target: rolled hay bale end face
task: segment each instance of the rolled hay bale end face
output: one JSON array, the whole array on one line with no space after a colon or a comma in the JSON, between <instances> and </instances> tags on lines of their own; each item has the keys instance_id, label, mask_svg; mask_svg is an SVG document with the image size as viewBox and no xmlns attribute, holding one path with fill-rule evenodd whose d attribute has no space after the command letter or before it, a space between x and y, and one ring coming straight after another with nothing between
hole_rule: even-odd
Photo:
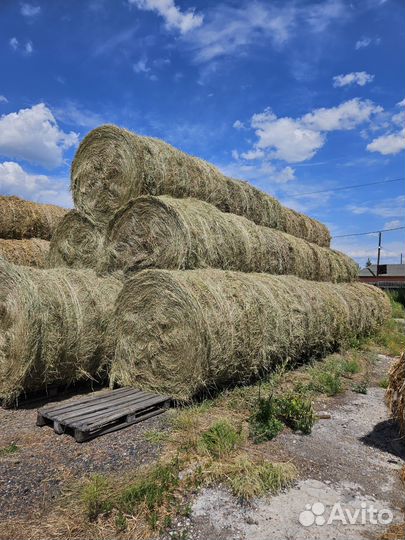
<instances>
[{"instance_id":1,"label":"rolled hay bale end face","mask_svg":"<svg viewBox=\"0 0 405 540\"><path fill-rule=\"evenodd\" d=\"M40 268L44 268L46 265L49 249L49 241L34 238L32 239L23 239L19 240L5 239L0 239L0 257L1 257L11 263L24 266L30 266Z\"/></svg>"},{"instance_id":2,"label":"rolled hay bale end face","mask_svg":"<svg viewBox=\"0 0 405 540\"><path fill-rule=\"evenodd\" d=\"M281 362L301 360L314 355L322 355L354 336L365 335L375 330L389 314L388 300L380 290L357 283L339 284L309 282L292 276L275 276L208 269L189 271L143 270L127 281L117 301L116 310L107 331L108 350L112 351L110 376L112 384L127 385L169 394L180 401L187 401L204 389L248 381L272 369Z\"/></svg>"},{"instance_id":3,"label":"rolled hay bale end face","mask_svg":"<svg viewBox=\"0 0 405 540\"><path fill-rule=\"evenodd\" d=\"M132 200L121 210L116 215L107 234L107 243L109 247L109 258L106 270L110 271L121 270L125 272L149 268L168 268L181 269L186 268L190 240L187 225L176 210L176 206L170 205L170 198L145 196Z\"/></svg>"},{"instance_id":4,"label":"rolled hay bale end face","mask_svg":"<svg viewBox=\"0 0 405 540\"><path fill-rule=\"evenodd\" d=\"M12 403L21 394L44 390L51 384L67 385L75 381L96 378L102 355L102 348L105 329L116 299L121 288L121 284L113 278L100 279L91 271L79 271L61 268L44 270L16 266L0 259L0 399L7 403Z\"/></svg>"},{"instance_id":5,"label":"rolled hay bale end face","mask_svg":"<svg viewBox=\"0 0 405 540\"><path fill-rule=\"evenodd\" d=\"M223 211L241 215L260 225L285 231L326 247L330 245L330 235L327 228L315 220L284 207L275 199L247 183L227 177L212 165L202 160L186 154L164 142L156 139L140 136L112 125L104 125L90 132L81 143L72 164L71 179L71 187L76 208L97 225L106 226L116 213L132 199L144 195L167 195L178 198L192 197L208 202Z\"/></svg>"},{"instance_id":6,"label":"rolled hay bale end face","mask_svg":"<svg viewBox=\"0 0 405 540\"><path fill-rule=\"evenodd\" d=\"M184 400L204 386L207 367L203 362L207 357L207 328L201 319L199 301L167 271L145 271L138 274L138 279L130 280L126 283L126 293L120 296L116 309L116 318L111 320L106 336L107 348L111 352L110 383L114 385L139 387L176 396L179 400Z\"/></svg>"},{"instance_id":7,"label":"rolled hay bale end face","mask_svg":"<svg viewBox=\"0 0 405 540\"><path fill-rule=\"evenodd\" d=\"M95 226L92 222L76 210L71 210L63 218L56 229L51 240L49 250L46 266L50 268L62 266L77 269L92 269L97 271L102 266L106 266L107 250L104 244L104 231Z\"/></svg>"},{"instance_id":8,"label":"rolled hay bale end face","mask_svg":"<svg viewBox=\"0 0 405 540\"><path fill-rule=\"evenodd\" d=\"M66 209L53 205L36 203L19 198L15 196L0 196L0 238L7 239L20 239L37 238L45 240L50 240L53 232L67 211Z\"/></svg>"},{"instance_id":9,"label":"rolled hay bale end face","mask_svg":"<svg viewBox=\"0 0 405 540\"><path fill-rule=\"evenodd\" d=\"M138 271L146 268L183 269L215 268L247 272L264 272L274 274L290 274L312 280L339 282L354 280L356 276L357 266L349 257L274 229L260 226L242 216L222 212L211 204L192 198L177 199L166 196L143 196L132 200L117 213L108 230L106 243L109 247L110 259L103 259L107 264L103 271Z\"/></svg>"}]
</instances>

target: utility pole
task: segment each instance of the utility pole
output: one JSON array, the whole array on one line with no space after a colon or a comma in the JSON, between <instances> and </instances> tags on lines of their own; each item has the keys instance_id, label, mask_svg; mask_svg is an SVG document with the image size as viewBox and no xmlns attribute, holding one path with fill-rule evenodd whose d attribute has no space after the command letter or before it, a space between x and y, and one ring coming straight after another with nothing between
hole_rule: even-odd
<instances>
[{"instance_id":1,"label":"utility pole","mask_svg":"<svg viewBox=\"0 0 405 540\"><path fill-rule=\"evenodd\" d=\"M382 233L380 230L379 235L378 246L377 263L377 273L376 271L377 277L379 274L380 259L381 251L381 245Z\"/></svg>"},{"instance_id":2,"label":"utility pole","mask_svg":"<svg viewBox=\"0 0 405 540\"><path fill-rule=\"evenodd\" d=\"M400 257L400 264L404 263L403 262L403 255L401 252Z\"/></svg>"}]
</instances>

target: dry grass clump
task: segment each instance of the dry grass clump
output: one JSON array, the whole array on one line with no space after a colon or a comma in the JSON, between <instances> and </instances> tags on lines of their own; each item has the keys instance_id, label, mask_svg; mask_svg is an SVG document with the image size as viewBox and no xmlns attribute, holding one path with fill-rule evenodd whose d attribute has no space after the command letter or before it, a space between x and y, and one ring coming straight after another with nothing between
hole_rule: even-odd
<instances>
[{"instance_id":1,"label":"dry grass clump","mask_svg":"<svg viewBox=\"0 0 405 540\"><path fill-rule=\"evenodd\" d=\"M88 219L79 212L75 210L70 210L64 217L59 224L54 233L50 245L47 266L51 267L64 266L79 269L84 268L88 268L96 270L105 256L104 245L104 233L100 230Z\"/></svg>"},{"instance_id":2,"label":"dry grass clump","mask_svg":"<svg viewBox=\"0 0 405 540\"><path fill-rule=\"evenodd\" d=\"M40 238L46 240L50 239L54 230L67 211L60 207L53 205L36 203L24 200L15 196L0 196L0 238L9 239Z\"/></svg>"},{"instance_id":3,"label":"dry grass clump","mask_svg":"<svg viewBox=\"0 0 405 540\"><path fill-rule=\"evenodd\" d=\"M386 294L374 287L358 283L338 284L309 282L293 276L276 276L215 270L187 271L145 270L127 281L117 301L116 310L107 332L107 340L113 352L110 379L112 384L131 385L169 394L180 400L187 400L203 389L235 382L244 382L287 360L305 359L309 355L322 354L352 337L368 334L377 328L390 314L390 306Z\"/></svg>"},{"instance_id":4,"label":"dry grass clump","mask_svg":"<svg viewBox=\"0 0 405 540\"><path fill-rule=\"evenodd\" d=\"M210 204L196 199L176 199L165 196L144 196L131 201L118 212L111 225L108 237L110 252L109 270L138 270L147 268L180 269L216 268L249 272L265 272L273 274L292 274L306 279L332 282L351 281L357 277L357 265L347 256L276 230L260 226L241 216L222 212Z\"/></svg>"},{"instance_id":5,"label":"dry grass clump","mask_svg":"<svg viewBox=\"0 0 405 540\"><path fill-rule=\"evenodd\" d=\"M156 139L141 136L113 125L104 125L90 132L81 143L72 164L71 185L75 206L97 224L106 224L121 207L127 204L130 199L143 195L168 195L178 198L194 197L210 203L223 211L245 216L257 224L281 230L326 247L330 245L330 235L327 228L315 220L284 207L275 199L247 183L227 177L211 164L186 154L164 142Z\"/></svg>"},{"instance_id":6,"label":"dry grass clump","mask_svg":"<svg viewBox=\"0 0 405 540\"><path fill-rule=\"evenodd\" d=\"M121 287L120 283L112 278L99 279L92 271L79 271L61 268L45 270L16 266L0 259L0 398L10 403L22 393L46 388L47 385L55 383L68 384L76 380L93 377L98 370L105 327Z\"/></svg>"},{"instance_id":7,"label":"dry grass clump","mask_svg":"<svg viewBox=\"0 0 405 540\"><path fill-rule=\"evenodd\" d=\"M0 257L12 263L25 266L29 266L41 268L45 267L49 249L49 241L38 239L24 239L18 240L4 239L0 239Z\"/></svg>"},{"instance_id":8,"label":"dry grass clump","mask_svg":"<svg viewBox=\"0 0 405 540\"><path fill-rule=\"evenodd\" d=\"M390 370L389 375L389 383L386 392L386 401L392 416L399 424L401 433L405 435L405 353L401 353L403 354L395 361Z\"/></svg>"}]
</instances>

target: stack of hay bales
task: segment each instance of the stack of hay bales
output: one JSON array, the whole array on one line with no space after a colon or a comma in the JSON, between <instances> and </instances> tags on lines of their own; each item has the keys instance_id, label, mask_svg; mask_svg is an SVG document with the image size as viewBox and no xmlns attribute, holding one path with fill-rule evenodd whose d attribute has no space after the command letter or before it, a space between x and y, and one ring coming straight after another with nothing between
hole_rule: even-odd
<instances>
[{"instance_id":1,"label":"stack of hay bales","mask_svg":"<svg viewBox=\"0 0 405 540\"><path fill-rule=\"evenodd\" d=\"M74 270L66 268L58 268L46 270L15 265L0 259L0 398L7 403L15 401L20 394L44 390L50 385L69 384L77 380L92 379L99 375L99 371L105 330L113 310L117 296L121 289L121 283L113 278L98 278L92 270Z\"/></svg>"},{"instance_id":2,"label":"stack of hay bales","mask_svg":"<svg viewBox=\"0 0 405 540\"><path fill-rule=\"evenodd\" d=\"M346 256L330 249L330 233L324 225L308 217L286 208L273 198L246 183L226 177L212 165L183 153L164 142L140 136L114 126L103 126L91 132L81 143L72 166L71 187L76 208L65 216L52 239L48 265L95 270L98 275L119 277L123 285L105 334L103 367L110 372L110 384L129 385L171 394L176 399L188 400L205 388L249 380L270 370L279 362L321 355L354 337L371 333L389 316L390 308L384 293L375 288L355 282L357 265Z\"/></svg>"},{"instance_id":3,"label":"stack of hay bales","mask_svg":"<svg viewBox=\"0 0 405 540\"><path fill-rule=\"evenodd\" d=\"M30 202L15 196L0 196L0 256L12 263L27 266L44 267L49 249L49 241L53 232L67 211L57 206Z\"/></svg>"}]
</instances>

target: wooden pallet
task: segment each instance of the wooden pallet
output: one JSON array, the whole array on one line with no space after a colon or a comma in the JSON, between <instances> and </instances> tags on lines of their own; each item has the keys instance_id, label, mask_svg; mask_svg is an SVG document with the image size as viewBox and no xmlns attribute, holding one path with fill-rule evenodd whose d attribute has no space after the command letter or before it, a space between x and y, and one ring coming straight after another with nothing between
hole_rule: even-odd
<instances>
[{"instance_id":1,"label":"wooden pallet","mask_svg":"<svg viewBox=\"0 0 405 540\"><path fill-rule=\"evenodd\" d=\"M57 434L67 433L73 435L77 442L83 442L104 434L123 428L164 412L169 406L171 401L169 397L136 390L132 388L122 388L114 390L110 390L97 393L98 395L53 404L39 409L37 413L37 426L51 426Z\"/></svg>"}]
</instances>

